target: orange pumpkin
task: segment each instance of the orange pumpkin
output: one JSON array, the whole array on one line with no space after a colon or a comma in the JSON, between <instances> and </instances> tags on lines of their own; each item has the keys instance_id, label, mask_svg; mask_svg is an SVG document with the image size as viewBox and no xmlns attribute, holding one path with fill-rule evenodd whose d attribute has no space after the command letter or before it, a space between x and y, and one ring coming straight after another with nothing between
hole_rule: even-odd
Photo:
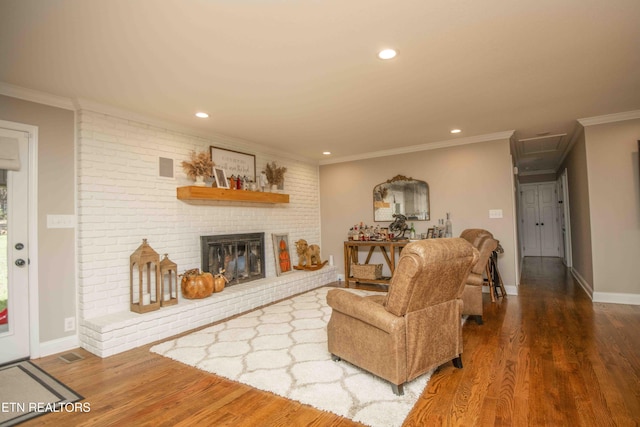
<instances>
[{"instance_id":1,"label":"orange pumpkin","mask_svg":"<svg viewBox=\"0 0 640 427\"><path fill-rule=\"evenodd\" d=\"M198 269L194 269L186 272L184 274L181 281L181 288L183 296L188 299L199 299L209 297L213 292L214 286L214 282L212 274L207 272L200 273Z\"/></svg>"},{"instance_id":2,"label":"orange pumpkin","mask_svg":"<svg viewBox=\"0 0 640 427\"><path fill-rule=\"evenodd\" d=\"M221 292L224 288L227 281L227 279L221 274L217 274L219 275L214 276L213 280L214 282L214 292Z\"/></svg>"}]
</instances>

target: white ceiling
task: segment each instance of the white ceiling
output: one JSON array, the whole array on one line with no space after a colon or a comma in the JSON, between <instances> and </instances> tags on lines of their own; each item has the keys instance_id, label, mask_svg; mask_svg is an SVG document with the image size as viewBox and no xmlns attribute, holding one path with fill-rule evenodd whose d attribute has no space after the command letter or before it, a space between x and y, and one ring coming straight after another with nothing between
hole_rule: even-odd
<instances>
[{"instance_id":1,"label":"white ceiling","mask_svg":"<svg viewBox=\"0 0 640 427\"><path fill-rule=\"evenodd\" d=\"M547 156L553 141L529 139L562 134L560 156L576 130L576 119L640 109L640 0L405 0L277 0L0 0L0 82L74 99L84 99L192 128L202 133L224 134L313 159L323 160L322 151L331 150L333 159L515 130L514 140L531 140L514 145L521 170L546 170L558 164ZM376 58L377 50L389 47L399 50L397 58L386 62ZM196 119L194 113L200 110L210 113L210 119ZM450 135L451 128L463 129L459 136Z\"/></svg>"}]
</instances>

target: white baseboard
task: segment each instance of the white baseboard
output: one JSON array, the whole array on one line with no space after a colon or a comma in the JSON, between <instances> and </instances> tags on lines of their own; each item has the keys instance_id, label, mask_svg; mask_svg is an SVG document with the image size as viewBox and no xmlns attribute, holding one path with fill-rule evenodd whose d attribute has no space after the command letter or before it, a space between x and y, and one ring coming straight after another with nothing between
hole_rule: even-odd
<instances>
[{"instance_id":1,"label":"white baseboard","mask_svg":"<svg viewBox=\"0 0 640 427\"><path fill-rule=\"evenodd\" d=\"M605 303L623 304L632 305L640 305L640 294L618 293L598 292L593 293L592 302Z\"/></svg>"},{"instance_id":2,"label":"white baseboard","mask_svg":"<svg viewBox=\"0 0 640 427\"><path fill-rule=\"evenodd\" d=\"M592 286L573 268L571 268L572 275L592 300L593 302L635 305L640 305L640 294L621 293L603 292L594 292Z\"/></svg>"},{"instance_id":3,"label":"white baseboard","mask_svg":"<svg viewBox=\"0 0 640 427\"><path fill-rule=\"evenodd\" d=\"M587 294L593 301L594 295L593 289L592 287L579 273L575 268L571 268L571 273L574 278Z\"/></svg>"},{"instance_id":4,"label":"white baseboard","mask_svg":"<svg viewBox=\"0 0 640 427\"><path fill-rule=\"evenodd\" d=\"M42 357L71 350L76 349L80 347L78 335L74 335L62 338L40 343L40 353L38 357Z\"/></svg>"},{"instance_id":5,"label":"white baseboard","mask_svg":"<svg viewBox=\"0 0 640 427\"><path fill-rule=\"evenodd\" d=\"M505 289L507 293L507 295L512 295L517 296L518 294L518 287L516 286L505 286Z\"/></svg>"}]
</instances>

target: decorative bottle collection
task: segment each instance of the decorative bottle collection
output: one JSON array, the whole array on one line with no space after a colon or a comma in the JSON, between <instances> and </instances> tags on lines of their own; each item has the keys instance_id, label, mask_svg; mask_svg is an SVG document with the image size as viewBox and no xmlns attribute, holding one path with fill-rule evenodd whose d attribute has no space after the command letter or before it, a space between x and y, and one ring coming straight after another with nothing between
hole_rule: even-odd
<instances>
[{"instance_id":1,"label":"decorative bottle collection","mask_svg":"<svg viewBox=\"0 0 640 427\"><path fill-rule=\"evenodd\" d=\"M393 240L394 236L387 227L365 225L363 221L349 229L347 237L349 241L382 241ZM452 223L451 218L451 212L446 212L446 219L438 219L438 223L428 230L430 232L419 234L415 228L414 223L411 223L409 230L409 239L412 240L420 238L449 238L453 237Z\"/></svg>"},{"instance_id":2,"label":"decorative bottle collection","mask_svg":"<svg viewBox=\"0 0 640 427\"><path fill-rule=\"evenodd\" d=\"M446 214L446 222L443 218L438 220L438 225L434 227L433 238L445 238L452 237L452 223L450 218L450 214L448 211Z\"/></svg>"},{"instance_id":3,"label":"decorative bottle collection","mask_svg":"<svg viewBox=\"0 0 640 427\"><path fill-rule=\"evenodd\" d=\"M229 188L231 189L256 191L257 189L255 182L250 180L246 175L242 177L233 175L229 179Z\"/></svg>"},{"instance_id":4,"label":"decorative bottle collection","mask_svg":"<svg viewBox=\"0 0 640 427\"><path fill-rule=\"evenodd\" d=\"M375 227L367 225L360 221L360 225L357 224L350 228L348 235L348 240L353 241L380 241L387 240L388 233L387 233L377 225Z\"/></svg>"}]
</instances>

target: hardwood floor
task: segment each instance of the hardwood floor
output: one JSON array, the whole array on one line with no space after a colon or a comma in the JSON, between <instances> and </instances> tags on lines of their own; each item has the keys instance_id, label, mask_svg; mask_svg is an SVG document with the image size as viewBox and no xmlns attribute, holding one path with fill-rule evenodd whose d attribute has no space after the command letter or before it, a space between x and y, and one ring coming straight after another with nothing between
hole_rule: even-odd
<instances>
[{"instance_id":1,"label":"hardwood floor","mask_svg":"<svg viewBox=\"0 0 640 427\"><path fill-rule=\"evenodd\" d=\"M448 363L434 373L425 391L405 422L405 426L459 425L464 426L638 426L640 414L640 306L592 303L557 258L525 258L520 296L509 296L493 304L485 293L485 313L483 326L469 320L464 327L464 369L458 370ZM23 424L27 426L129 425L206 426L352 426L360 425L343 418L229 381L149 352L149 345L101 360L84 350L77 350L85 359L68 365L55 355L33 361L86 398L91 410L87 413L52 413Z\"/></svg>"}]
</instances>

